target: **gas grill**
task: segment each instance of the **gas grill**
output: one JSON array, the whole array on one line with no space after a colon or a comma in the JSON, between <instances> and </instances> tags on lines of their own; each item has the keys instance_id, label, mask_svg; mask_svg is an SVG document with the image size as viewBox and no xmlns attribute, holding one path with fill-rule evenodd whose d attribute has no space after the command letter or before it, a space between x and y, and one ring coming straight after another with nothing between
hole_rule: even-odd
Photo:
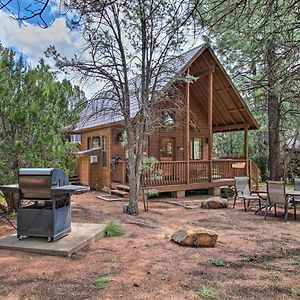
<instances>
[{"instance_id":1,"label":"gas grill","mask_svg":"<svg viewBox=\"0 0 300 300\"><path fill-rule=\"evenodd\" d=\"M54 241L66 235L71 232L71 204L70 197L72 193L79 192L84 192L90 189L85 186L69 185L68 177L64 171L58 168L26 168L18 170L18 184L0 186L0 190L7 193L14 193L19 195L18 200L17 223L17 236L20 240L28 236L47 237L49 241Z\"/></svg>"}]
</instances>

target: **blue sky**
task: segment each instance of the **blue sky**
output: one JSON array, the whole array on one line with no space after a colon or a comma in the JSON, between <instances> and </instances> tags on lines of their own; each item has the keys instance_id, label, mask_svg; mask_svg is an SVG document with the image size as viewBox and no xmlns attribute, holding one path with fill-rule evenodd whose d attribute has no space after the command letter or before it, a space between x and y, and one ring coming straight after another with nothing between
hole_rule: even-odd
<instances>
[{"instance_id":1,"label":"blue sky","mask_svg":"<svg viewBox=\"0 0 300 300\"><path fill-rule=\"evenodd\" d=\"M24 17L28 17L35 11L39 11L43 8L43 4L38 1L32 0L14 0L7 5L7 9L3 8L6 13L12 12L17 15L18 15L22 18ZM46 24L52 24L56 18L62 17L58 8L59 1L55 0L51 0L49 4L46 8L42 15L42 19L38 16L33 18L28 19L27 22L33 24L37 24L43 26Z\"/></svg>"},{"instance_id":2,"label":"blue sky","mask_svg":"<svg viewBox=\"0 0 300 300\"><path fill-rule=\"evenodd\" d=\"M71 57L75 54L80 55L83 42L80 32L72 31L67 27L65 17L59 13L59 0L52 0L51 4L44 13L44 17L46 21L51 23L51 26L45 29L40 26L41 20L37 18L30 20L24 24L20 24L7 12L0 10L0 18L1 22L0 31L0 41L2 45L23 54L29 64L36 65L42 57L55 71L54 61L45 57L44 53L49 45L54 45L58 52L68 57ZM87 94L92 94L89 86L81 86ZM20 0L20 3L25 3L22 10L30 2L35 2L32 0ZM13 6L9 8L16 10L16 6L17 0L13 0ZM80 84L71 76L66 77L72 80L74 84ZM64 73L58 76L60 79L65 78Z\"/></svg>"}]
</instances>

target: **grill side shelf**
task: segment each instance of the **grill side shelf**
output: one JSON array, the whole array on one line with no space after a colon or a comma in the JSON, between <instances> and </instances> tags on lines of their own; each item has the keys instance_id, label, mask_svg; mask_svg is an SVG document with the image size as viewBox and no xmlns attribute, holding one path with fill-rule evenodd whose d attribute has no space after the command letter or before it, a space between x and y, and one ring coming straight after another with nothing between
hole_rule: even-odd
<instances>
[{"instance_id":1,"label":"grill side shelf","mask_svg":"<svg viewBox=\"0 0 300 300\"><path fill-rule=\"evenodd\" d=\"M0 191L4 192L5 193L15 193L13 194L19 193L19 184L11 184L7 185L4 185L0 186Z\"/></svg>"}]
</instances>

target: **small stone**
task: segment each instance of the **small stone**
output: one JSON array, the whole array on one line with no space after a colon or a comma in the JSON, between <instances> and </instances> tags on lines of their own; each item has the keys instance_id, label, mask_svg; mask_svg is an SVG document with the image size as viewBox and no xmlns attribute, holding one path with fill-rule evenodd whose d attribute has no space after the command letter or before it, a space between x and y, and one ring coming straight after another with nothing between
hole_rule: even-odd
<instances>
[{"instance_id":1,"label":"small stone","mask_svg":"<svg viewBox=\"0 0 300 300\"><path fill-rule=\"evenodd\" d=\"M184 246L195 247L215 247L218 237L217 233L214 231L203 228L191 226L186 226L182 228L181 228L172 235L171 240L172 240L177 243Z\"/></svg>"},{"instance_id":2,"label":"small stone","mask_svg":"<svg viewBox=\"0 0 300 300\"><path fill-rule=\"evenodd\" d=\"M139 284L138 283L134 283L133 286L135 287L139 287Z\"/></svg>"},{"instance_id":3,"label":"small stone","mask_svg":"<svg viewBox=\"0 0 300 300\"><path fill-rule=\"evenodd\" d=\"M220 198L211 198L204 200L201 204L201 208L210 209L214 209L227 208L228 206L228 200Z\"/></svg>"}]
</instances>

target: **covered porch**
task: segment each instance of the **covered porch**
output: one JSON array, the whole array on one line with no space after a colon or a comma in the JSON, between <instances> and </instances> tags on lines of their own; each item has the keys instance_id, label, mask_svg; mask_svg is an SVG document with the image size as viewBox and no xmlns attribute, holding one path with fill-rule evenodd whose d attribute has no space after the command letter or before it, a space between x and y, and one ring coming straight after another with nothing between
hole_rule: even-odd
<instances>
[{"instance_id":1,"label":"covered porch","mask_svg":"<svg viewBox=\"0 0 300 300\"><path fill-rule=\"evenodd\" d=\"M170 126L164 130L158 130L149 139L148 155L157 158L158 162L151 165L151 171L144 172L142 179L143 187L154 187L159 191L175 191L211 188L234 184L234 176L249 176L252 190L258 188L259 180L259 170L255 163L249 159L248 148L248 131L259 127L256 121L220 63L210 48L199 50L187 63L182 72L198 80L188 81L181 87L184 95L184 107L183 126L177 124L177 115L167 115L168 119L173 119ZM221 132L231 132L234 131L243 131L244 133L241 143L244 152L240 157L228 159L219 159L214 156L213 147L213 134ZM111 182L127 183L125 160L116 164L111 174ZM196 142L200 144L195 146Z\"/></svg>"}]
</instances>

